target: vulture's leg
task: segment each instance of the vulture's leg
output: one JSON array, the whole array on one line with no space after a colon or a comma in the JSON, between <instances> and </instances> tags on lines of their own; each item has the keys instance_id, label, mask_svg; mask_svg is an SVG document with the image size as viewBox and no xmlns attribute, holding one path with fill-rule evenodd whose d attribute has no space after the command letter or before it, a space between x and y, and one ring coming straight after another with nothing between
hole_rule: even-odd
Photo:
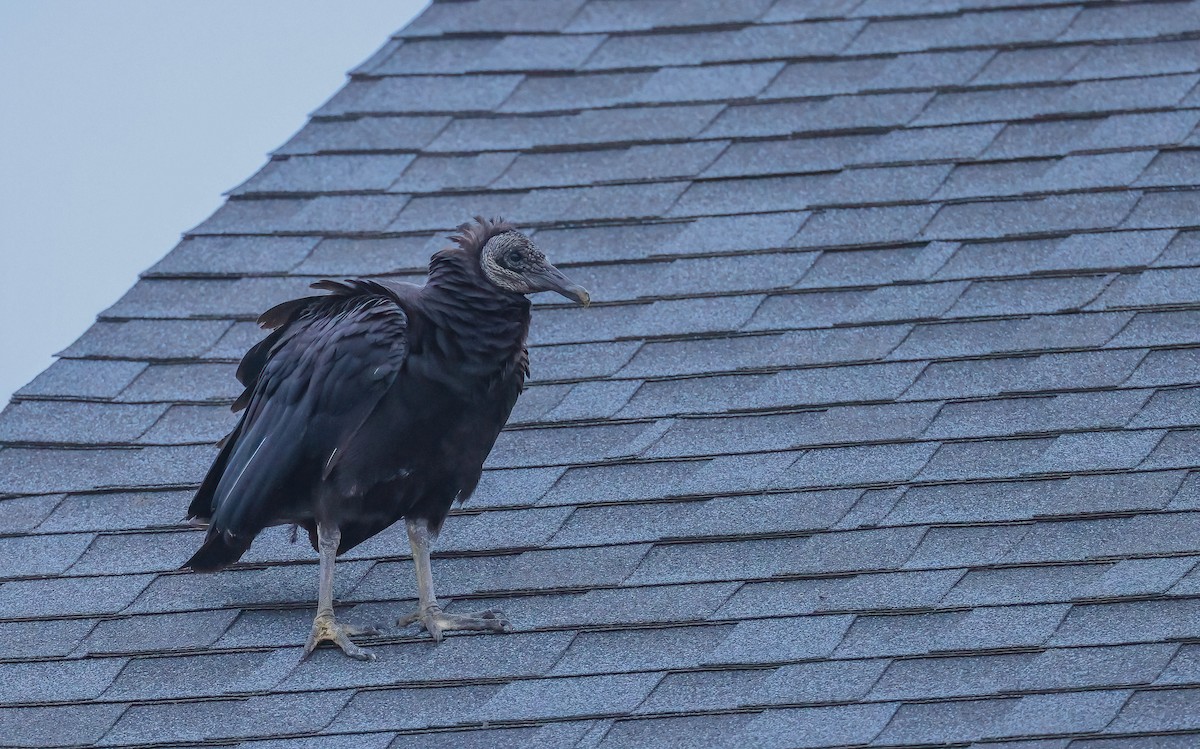
<instances>
[{"instance_id":1,"label":"vulture's leg","mask_svg":"<svg viewBox=\"0 0 1200 749\"><path fill-rule=\"evenodd\" d=\"M334 617L333 598L333 579L336 554L340 540L340 530L335 526L330 526L318 523L317 527L320 562L318 607L310 635L306 644L304 658L308 657L320 642L327 641L335 643L346 655L359 660L374 660L375 656L352 642L349 636L363 634L378 634L378 631L370 628L361 628L336 622Z\"/></svg>"},{"instance_id":2,"label":"vulture's leg","mask_svg":"<svg viewBox=\"0 0 1200 749\"><path fill-rule=\"evenodd\" d=\"M420 600L418 612L398 619L397 625L404 626L418 621L432 634L434 641L441 641L444 631L461 630L476 630L502 632L511 631L510 624L501 611L491 610L462 615L444 613L434 593L430 561L430 547L433 536L425 519L407 520L407 529L415 565Z\"/></svg>"}]
</instances>

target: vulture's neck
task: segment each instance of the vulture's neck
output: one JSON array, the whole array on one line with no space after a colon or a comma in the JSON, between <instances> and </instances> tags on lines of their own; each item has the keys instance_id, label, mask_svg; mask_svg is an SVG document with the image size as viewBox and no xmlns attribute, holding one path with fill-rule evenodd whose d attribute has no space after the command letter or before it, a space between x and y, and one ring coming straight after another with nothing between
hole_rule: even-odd
<instances>
[{"instance_id":1,"label":"vulture's neck","mask_svg":"<svg viewBox=\"0 0 1200 749\"><path fill-rule=\"evenodd\" d=\"M504 292L486 281L474 260L466 252L440 252L431 263L429 277L419 294L421 311L429 326L424 332L425 343L468 368L490 376L495 367L502 367L523 349L530 321L530 302L522 295Z\"/></svg>"}]
</instances>

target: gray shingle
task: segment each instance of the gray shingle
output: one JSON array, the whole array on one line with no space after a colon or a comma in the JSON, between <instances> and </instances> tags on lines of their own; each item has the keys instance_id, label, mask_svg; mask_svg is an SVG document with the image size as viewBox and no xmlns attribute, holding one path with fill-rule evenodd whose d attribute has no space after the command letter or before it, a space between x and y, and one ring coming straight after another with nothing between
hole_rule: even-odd
<instances>
[{"instance_id":1,"label":"gray shingle","mask_svg":"<svg viewBox=\"0 0 1200 749\"><path fill-rule=\"evenodd\" d=\"M1031 653L982 655L900 659L894 660L870 690L869 698L880 700L905 700L973 696L987 696L1015 690L1019 683L1019 676L1026 671L1037 656Z\"/></svg>"},{"instance_id":2,"label":"gray shingle","mask_svg":"<svg viewBox=\"0 0 1200 749\"><path fill-rule=\"evenodd\" d=\"M1110 391L1091 393L1067 393L1061 395L946 403L923 436L936 439L959 437L1012 435L1085 428L1125 426L1147 402L1147 391ZM1135 426L1147 426L1136 422Z\"/></svg>"},{"instance_id":3,"label":"gray shingle","mask_svg":"<svg viewBox=\"0 0 1200 749\"><path fill-rule=\"evenodd\" d=\"M271 652L252 653L198 654L172 657L132 658L105 693L105 699L126 700L176 699L270 689L296 666L292 659L274 658Z\"/></svg>"},{"instance_id":4,"label":"gray shingle","mask_svg":"<svg viewBox=\"0 0 1200 749\"><path fill-rule=\"evenodd\" d=\"M1200 695L1194 687L1168 690L1142 691L1135 692L1108 727L1112 732L1145 732L1171 730L1194 729L1200 727L1200 722L1194 712L1188 708Z\"/></svg>"},{"instance_id":5,"label":"gray shingle","mask_svg":"<svg viewBox=\"0 0 1200 749\"><path fill-rule=\"evenodd\" d=\"M889 51L922 50L928 48L1038 41L1053 39L1066 29L1078 12L1075 8L1036 10L1010 10L1002 12L966 13L960 15L908 20L877 20L870 23L846 51L854 53L871 53Z\"/></svg>"},{"instance_id":6,"label":"gray shingle","mask_svg":"<svg viewBox=\"0 0 1200 749\"><path fill-rule=\"evenodd\" d=\"M566 652L555 664L550 674L556 676L695 668L729 635L733 627L729 625L703 627L690 627L602 632L585 632L577 635Z\"/></svg>"},{"instance_id":7,"label":"gray shingle","mask_svg":"<svg viewBox=\"0 0 1200 749\"><path fill-rule=\"evenodd\" d=\"M935 453L937 444L922 444L863 446L817 449L805 453L781 481L807 486L843 486L859 484L887 483L904 481L916 475Z\"/></svg>"},{"instance_id":8,"label":"gray shingle","mask_svg":"<svg viewBox=\"0 0 1200 749\"><path fill-rule=\"evenodd\" d=\"M277 566L265 569L228 570L216 575L161 575L150 581L153 575L126 575L112 579L124 581L140 581L138 598L123 611L127 613L163 613L242 606L260 606L298 601L309 602L314 601L317 564ZM361 580L370 562L342 562L337 565L334 588L336 597L341 598ZM85 582L89 578L77 578Z\"/></svg>"},{"instance_id":9,"label":"gray shingle","mask_svg":"<svg viewBox=\"0 0 1200 749\"><path fill-rule=\"evenodd\" d=\"M16 391L16 396L60 396L88 398L111 398L116 396L146 368L146 363L130 361L116 361L59 359L29 383Z\"/></svg>"},{"instance_id":10,"label":"gray shingle","mask_svg":"<svg viewBox=\"0 0 1200 749\"><path fill-rule=\"evenodd\" d=\"M232 195L382 191L392 185L415 157L411 155L379 155L338 154L313 156L303 155L280 158L271 161L255 175L232 191Z\"/></svg>"},{"instance_id":11,"label":"gray shingle","mask_svg":"<svg viewBox=\"0 0 1200 749\"><path fill-rule=\"evenodd\" d=\"M0 528L4 528L6 532L15 533L25 532L35 528L50 515L63 499L64 495L56 494L38 496L12 497L0 502Z\"/></svg>"},{"instance_id":12,"label":"gray shingle","mask_svg":"<svg viewBox=\"0 0 1200 749\"><path fill-rule=\"evenodd\" d=\"M72 574L125 574L135 572L168 571L176 567L175 561L186 559L201 542L201 534L196 530L171 533L143 533L99 534L82 555L71 567Z\"/></svg>"},{"instance_id":13,"label":"gray shingle","mask_svg":"<svg viewBox=\"0 0 1200 749\"><path fill-rule=\"evenodd\" d=\"M1011 320L956 323L940 323L915 326L906 340L893 351L891 358L916 358L976 355L1006 352L1024 352L1042 349L1099 347L1112 339L1131 320L1131 314L1067 314Z\"/></svg>"},{"instance_id":14,"label":"gray shingle","mask_svg":"<svg viewBox=\"0 0 1200 749\"><path fill-rule=\"evenodd\" d=\"M688 138L697 134L709 124L721 109L720 105L688 105L604 110L589 110L576 114L558 116L461 119L453 121L426 150L431 152L446 151L500 150L541 146L604 143L627 143L633 140L655 140L667 138Z\"/></svg>"},{"instance_id":15,"label":"gray shingle","mask_svg":"<svg viewBox=\"0 0 1200 749\"><path fill-rule=\"evenodd\" d=\"M94 619L58 619L5 622L0 623L0 636L5 637L7 658L29 658L60 657L69 655L97 624Z\"/></svg>"},{"instance_id":16,"label":"gray shingle","mask_svg":"<svg viewBox=\"0 0 1200 749\"><path fill-rule=\"evenodd\" d=\"M641 103L658 102L693 102L750 98L760 93L784 67L784 63L770 63L720 64L697 67L674 67L662 68L649 77L630 97L632 101Z\"/></svg>"},{"instance_id":17,"label":"gray shingle","mask_svg":"<svg viewBox=\"0 0 1200 749\"><path fill-rule=\"evenodd\" d=\"M1074 606L1050 641L1051 645L1116 644L1138 642L1153 642L1184 637L1195 637L1198 628L1196 614L1200 601L1188 599L1157 601L1105 603Z\"/></svg>"},{"instance_id":18,"label":"gray shingle","mask_svg":"<svg viewBox=\"0 0 1200 749\"><path fill-rule=\"evenodd\" d=\"M0 664L0 678L3 685L0 689L0 698L7 705L56 701L85 701L98 697L113 680L126 664L123 659L107 658L84 658L86 659Z\"/></svg>"},{"instance_id":19,"label":"gray shingle","mask_svg":"<svg viewBox=\"0 0 1200 749\"><path fill-rule=\"evenodd\" d=\"M830 655L841 640L852 620L853 616L810 616L805 617L741 621L714 650L705 654L703 661L714 664L738 664L772 662L823 657Z\"/></svg>"},{"instance_id":20,"label":"gray shingle","mask_svg":"<svg viewBox=\"0 0 1200 749\"><path fill-rule=\"evenodd\" d=\"M1168 432L1141 467L1145 469L1188 467L1200 452L1200 432L1189 430L1174 430Z\"/></svg>"},{"instance_id":21,"label":"gray shingle","mask_svg":"<svg viewBox=\"0 0 1200 749\"><path fill-rule=\"evenodd\" d=\"M184 240L162 260L149 269L145 275L231 275L287 272L306 257L318 240L314 237L193 237Z\"/></svg>"},{"instance_id":22,"label":"gray shingle","mask_svg":"<svg viewBox=\"0 0 1200 749\"><path fill-rule=\"evenodd\" d=\"M504 102L501 111L508 113L524 113L577 110L612 106L633 101L635 93L650 80L652 74L643 72L633 73L599 73L586 76L563 75L559 76L542 76L526 78Z\"/></svg>"},{"instance_id":23,"label":"gray shingle","mask_svg":"<svg viewBox=\"0 0 1200 749\"><path fill-rule=\"evenodd\" d=\"M920 544L905 561L904 566L908 568L947 567L951 568L981 564L993 564L998 562L1029 533L1029 527L1024 525L981 525L975 526L930 527L920 539Z\"/></svg>"},{"instance_id":24,"label":"gray shingle","mask_svg":"<svg viewBox=\"0 0 1200 749\"><path fill-rule=\"evenodd\" d=\"M59 534L52 535L0 537L0 577L48 576L61 573L71 566L87 548L93 537L87 534Z\"/></svg>"},{"instance_id":25,"label":"gray shingle","mask_svg":"<svg viewBox=\"0 0 1200 749\"><path fill-rule=\"evenodd\" d=\"M25 494L122 489L137 487L156 488L195 484L200 481L215 452L210 445L181 447L151 447L135 449L50 450L7 448L0 452L0 493Z\"/></svg>"},{"instance_id":26,"label":"gray shingle","mask_svg":"<svg viewBox=\"0 0 1200 749\"><path fill-rule=\"evenodd\" d=\"M757 702L765 682L777 672L773 669L722 669L714 671L691 671L667 674L637 710L642 713L682 713L698 710L719 710L729 706Z\"/></svg>"},{"instance_id":27,"label":"gray shingle","mask_svg":"<svg viewBox=\"0 0 1200 749\"><path fill-rule=\"evenodd\" d=\"M1166 665L1165 669L1160 668L1156 674L1149 674L1150 678L1145 680L1161 684L1188 684L1196 681L1195 675L1200 671L1200 653L1195 645L1185 644L1176 649L1174 645L1150 646L1140 646L1146 648L1157 648L1162 655L1161 662Z\"/></svg>"},{"instance_id":28,"label":"gray shingle","mask_svg":"<svg viewBox=\"0 0 1200 749\"><path fill-rule=\"evenodd\" d=\"M1023 689L1046 689L1050 688L1115 685L1133 685L1155 681L1177 650L1175 644L1155 644L1067 649L1050 649L1034 656L1020 675L1018 686Z\"/></svg>"},{"instance_id":29,"label":"gray shingle","mask_svg":"<svg viewBox=\"0 0 1200 749\"><path fill-rule=\"evenodd\" d=\"M1164 432L1157 430L1123 433L1106 432L1062 435L1031 464L1025 466L1024 470L1029 473L1055 473L1135 467L1147 456L1161 440Z\"/></svg>"},{"instance_id":30,"label":"gray shingle","mask_svg":"<svg viewBox=\"0 0 1200 749\"><path fill-rule=\"evenodd\" d=\"M1106 118L1091 134L1086 146L1093 148L1113 148L1154 145L1171 145L1182 143L1200 119L1200 112L1192 110L1114 115Z\"/></svg>"},{"instance_id":31,"label":"gray shingle","mask_svg":"<svg viewBox=\"0 0 1200 749\"><path fill-rule=\"evenodd\" d=\"M1179 5L1157 3L1135 8L1121 6L1089 8L1083 10L1063 35L1063 40L1098 39L1124 39L1142 37L1152 37L1168 33L1178 33L1187 29L1200 28L1200 12L1193 3L1183 3Z\"/></svg>"},{"instance_id":32,"label":"gray shingle","mask_svg":"<svg viewBox=\"0 0 1200 749\"><path fill-rule=\"evenodd\" d=\"M815 613L873 612L924 608L934 606L963 575L958 569L937 571L868 573L845 576L795 580L746 583L716 612L719 618L737 618L751 616L791 616ZM884 564L872 560L862 563L862 567L878 567Z\"/></svg>"},{"instance_id":33,"label":"gray shingle","mask_svg":"<svg viewBox=\"0 0 1200 749\"><path fill-rule=\"evenodd\" d=\"M505 101L521 82L523 77L519 75L476 75L472 76L411 76L353 80L313 114L317 116L328 117L353 114L382 113L401 111L414 113L477 112L491 111Z\"/></svg>"},{"instance_id":34,"label":"gray shingle","mask_svg":"<svg viewBox=\"0 0 1200 749\"><path fill-rule=\"evenodd\" d=\"M1182 268L1180 269L1150 269L1133 276L1122 276L1100 296L1095 301L1092 306L1101 309L1177 304L1186 303L1189 297L1194 296L1193 290L1200 281L1200 268Z\"/></svg>"},{"instance_id":35,"label":"gray shingle","mask_svg":"<svg viewBox=\"0 0 1200 749\"><path fill-rule=\"evenodd\" d=\"M745 744L748 724L753 716L742 714L719 714L616 721L599 745L600 749L634 749L651 745L681 749L734 749Z\"/></svg>"},{"instance_id":36,"label":"gray shingle","mask_svg":"<svg viewBox=\"0 0 1200 749\"><path fill-rule=\"evenodd\" d=\"M42 532L133 530L174 525L181 520L192 494L188 492L139 491L130 493L109 493L68 496L38 528Z\"/></svg>"},{"instance_id":37,"label":"gray shingle","mask_svg":"<svg viewBox=\"0 0 1200 749\"><path fill-rule=\"evenodd\" d=\"M1073 85L1057 104L1055 111L1063 113L1085 113L1097 111L1117 111L1131 109L1152 109L1173 107L1181 101L1200 79L1198 75L1171 75L1143 78L1133 78L1079 82Z\"/></svg>"},{"instance_id":38,"label":"gray shingle","mask_svg":"<svg viewBox=\"0 0 1200 749\"><path fill-rule=\"evenodd\" d=\"M706 62L756 60L818 54L838 53L862 26L862 21L834 21L829 23L750 26L734 30L706 30L702 35L695 33L622 34L610 36L594 55L588 59L585 69L600 69L694 65Z\"/></svg>"},{"instance_id":39,"label":"gray shingle","mask_svg":"<svg viewBox=\"0 0 1200 749\"><path fill-rule=\"evenodd\" d=\"M0 728L7 740L16 746L29 747L44 747L50 745L65 745L90 744L100 739L117 720L125 709L125 705L113 704L74 705L30 707L0 707Z\"/></svg>"},{"instance_id":40,"label":"gray shingle","mask_svg":"<svg viewBox=\"0 0 1200 749\"><path fill-rule=\"evenodd\" d=\"M864 285L884 284L905 280L924 280L933 275L946 261L955 249L955 244L934 242L921 247L875 250L862 250L823 253L799 283L799 287L857 286Z\"/></svg>"},{"instance_id":41,"label":"gray shingle","mask_svg":"<svg viewBox=\"0 0 1200 749\"><path fill-rule=\"evenodd\" d=\"M439 560L438 569L439 591L449 597L466 593L550 589L618 584L631 574L648 551L645 545L549 550L537 550L484 559L469 557ZM410 562L379 562L354 589L353 597L360 600L385 600L409 597L412 589L412 568Z\"/></svg>"},{"instance_id":42,"label":"gray shingle","mask_svg":"<svg viewBox=\"0 0 1200 749\"><path fill-rule=\"evenodd\" d=\"M933 206L897 206L887 207L828 209L815 212L800 230L792 242L794 246L807 247L838 246L904 242L914 240L938 210Z\"/></svg>"},{"instance_id":43,"label":"gray shingle","mask_svg":"<svg viewBox=\"0 0 1200 749\"><path fill-rule=\"evenodd\" d=\"M1057 81L1069 72L1073 72L1076 65L1090 50L1086 47L1062 46L1003 50L995 55L977 76L970 81L974 84L1006 84L1028 82L1050 82ZM1089 78L1094 76L1084 75L1079 77Z\"/></svg>"},{"instance_id":44,"label":"gray shingle","mask_svg":"<svg viewBox=\"0 0 1200 749\"><path fill-rule=\"evenodd\" d=\"M1194 41L1168 42L1137 44L1105 45L1092 48L1084 59L1072 69L1067 77L1073 79L1130 77L1142 75L1158 75L1172 73L1193 73L1200 64L1200 51Z\"/></svg>"},{"instance_id":45,"label":"gray shingle","mask_svg":"<svg viewBox=\"0 0 1200 749\"><path fill-rule=\"evenodd\" d=\"M661 674L629 674L621 675L572 677L511 682L498 690L490 700L477 707L468 705L466 715L476 720L524 720L542 717L577 717L595 715L628 713L649 695L661 677Z\"/></svg>"},{"instance_id":46,"label":"gray shingle","mask_svg":"<svg viewBox=\"0 0 1200 749\"><path fill-rule=\"evenodd\" d=\"M570 33L594 31L629 31L662 28L715 25L753 21L763 14L771 4L770 0L755 0L734 6L715 6L695 0L672 2L668 0L656 0L635 6L630 6L621 0L593 0L585 4L564 30Z\"/></svg>"},{"instance_id":47,"label":"gray shingle","mask_svg":"<svg viewBox=\"0 0 1200 749\"><path fill-rule=\"evenodd\" d=\"M370 69L370 73L377 75L408 75L416 73L450 74L472 72L509 72L569 70L579 67L606 38L601 35L574 35L564 36L521 34L495 39L407 39L388 56Z\"/></svg>"},{"instance_id":48,"label":"gray shingle","mask_svg":"<svg viewBox=\"0 0 1200 749\"><path fill-rule=\"evenodd\" d=\"M65 357L82 358L102 356L143 360L198 358L203 356L231 326L228 320L129 320L97 322L60 354Z\"/></svg>"},{"instance_id":49,"label":"gray shingle","mask_svg":"<svg viewBox=\"0 0 1200 749\"><path fill-rule=\"evenodd\" d=\"M1182 389L1166 389L1155 392L1153 396L1130 423L1130 427L1181 426L1200 425L1200 388L1184 388Z\"/></svg>"},{"instance_id":50,"label":"gray shingle","mask_svg":"<svg viewBox=\"0 0 1200 749\"><path fill-rule=\"evenodd\" d=\"M1030 118L1061 110L1070 88L1064 86L1045 86L1041 87L991 89L943 92L936 95L913 122L919 126L960 124Z\"/></svg>"},{"instance_id":51,"label":"gray shingle","mask_svg":"<svg viewBox=\"0 0 1200 749\"><path fill-rule=\"evenodd\" d=\"M1156 595L1162 593L1184 573L1183 566L1176 559L1165 563L1159 560L1127 560L1116 564L1102 564L1036 567L1019 567L971 571L962 580L942 601L943 605L993 605L1043 603L1111 597L1118 595ZM1023 555L1011 554L1004 556L1006 560L1032 556L1058 561L1071 556L1079 557L1086 556L1086 541L1079 537L1097 524L1066 530L1067 542L1037 529L1026 535L1019 548L1025 547ZM1033 556L1027 553L1028 546L1048 539L1055 544L1053 549ZM1122 530L1120 524L1114 523L1115 528L1106 529L1111 537ZM1094 557L1108 555L1093 552Z\"/></svg>"},{"instance_id":52,"label":"gray shingle","mask_svg":"<svg viewBox=\"0 0 1200 749\"><path fill-rule=\"evenodd\" d=\"M270 735L314 732L327 724L351 696L345 692L330 691L321 693L252 696L246 699L163 703L131 706L121 716L120 720L105 735L101 745L137 744L156 741L195 742L220 738L244 738L262 736L265 729Z\"/></svg>"},{"instance_id":53,"label":"gray shingle","mask_svg":"<svg viewBox=\"0 0 1200 749\"><path fill-rule=\"evenodd\" d=\"M275 199L231 200L204 222L193 229L191 234L260 234L276 232L301 232L305 233L382 231L409 201L407 196L395 195L361 194L357 195L327 195L304 199Z\"/></svg>"},{"instance_id":54,"label":"gray shingle","mask_svg":"<svg viewBox=\"0 0 1200 749\"><path fill-rule=\"evenodd\" d=\"M569 20L578 12L583 0L570 0L563 2L540 0L503 0L495 3L474 1L448 7L432 5L399 33L404 36L440 35L447 31L525 32L562 30Z\"/></svg>"},{"instance_id":55,"label":"gray shingle","mask_svg":"<svg viewBox=\"0 0 1200 749\"><path fill-rule=\"evenodd\" d=\"M348 120L314 120L309 122L286 143L273 153L281 155L308 154L330 151L417 150L427 145L444 129L452 118L444 116L392 116L382 117L364 117Z\"/></svg>"},{"instance_id":56,"label":"gray shingle","mask_svg":"<svg viewBox=\"0 0 1200 749\"><path fill-rule=\"evenodd\" d=\"M1071 119L1063 120L1008 123L982 155L986 157L1007 158L1043 156L1059 156L1088 147L1097 132L1109 121L1102 119Z\"/></svg>"},{"instance_id":57,"label":"gray shingle","mask_svg":"<svg viewBox=\"0 0 1200 749\"><path fill-rule=\"evenodd\" d=\"M1200 364L1200 349L1177 349L1173 350L1154 350L1149 352L1125 382L1133 386L1164 385L1178 385L1189 384L1195 381L1194 374Z\"/></svg>"},{"instance_id":58,"label":"gray shingle","mask_svg":"<svg viewBox=\"0 0 1200 749\"><path fill-rule=\"evenodd\" d=\"M976 124L972 125L892 130L878 140L875 145L863 154L862 161L869 163L957 159L977 157L992 143L1003 126L998 124Z\"/></svg>"},{"instance_id":59,"label":"gray shingle","mask_svg":"<svg viewBox=\"0 0 1200 749\"><path fill-rule=\"evenodd\" d=\"M877 738L876 743L903 745L953 743L974 741L985 736L995 735L997 728L1018 703L1018 699L979 700L905 704L900 706L891 721Z\"/></svg>"},{"instance_id":60,"label":"gray shingle","mask_svg":"<svg viewBox=\"0 0 1200 749\"><path fill-rule=\"evenodd\" d=\"M702 463L690 461L680 462L658 462L605 466L569 468L542 499L541 503L558 503L609 502L622 500L653 499L679 494L673 489L683 485L703 467Z\"/></svg>"},{"instance_id":61,"label":"gray shingle","mask_svg":"<svg viewBox=\"0 0 1200 749\"><path fill-rule=\"evenodd\" d=\"M237 422L238 417L225 405L217 406L172 406L140 437L135 441L141 444L157 445L210 444L216 442L232 431Z\"/></svg>"},{"instance_id":62,"label":"gray shingle","mask_svg":"<svg viewBox=\"0 0 1200 749\"><path fill-rule=\"evenodd\" d=\"M947 613L877 616L858 616L834 654L838 657L862 657L884 655L912 655L939 652L1041 645L1054 636L1070 606L1057 604L977 609Z\"/></svg>"},{"instance_id":63,"label":"gray shingle","mask_svg":"<svg viewBox=\"0 0 1200 749\"><path fill-rule=\"evenodd\" d=\"M137 379L122 391L119 397L122 401L134 403L159 403L165 401L204 401L229 402L242 393L243 387L234 376L235 364L156 364L149 367L139 375Z\"/></svg>"},{"instance_id":64,"label":"gray shingle","mask_svg":"<svg viewBox=\"0 0 1200 749\"><path fill-rule=\"evenodd\" d=\"M726 108L703 133L706 137L732 137L782 135L797 133L881 127L895 127L909 123L925 106L932 96L927 93L886 93L857 95L852 97L835 97L821 101L735 105Z\"/></svg>"},{"instance_id":65,"label":"gray shingle","mask_svg":"<svg viewBox=\"0 0 1200 749\"><path fill-rule=\"evenodd\" d=\"M639 444L641 439L655 439L656 424L628 423L529 430L512 430L502 433L487 463L490 467L501 468L534 465L584 463L621 457L634 457L647 446Z\"/></svg>"},{"instance_id":66,"label":"gray shingle","mask_svg":"<svg viewBox=\"0 0 1200 749\"><path fill-rule=\"evenodd\" d=\"M1137 193L1098 194L1054 196L1029 200L954 204L943 207L924 230L923 236L932 239L948 239L986 237L1000 237L1037 232L1106 228L1117 226L1135 205L1138 197ZM1143 226L1135 221L1130 226Z\"/></svg>"},{"instance_id":67,"label":"gray shingle","mask_svg":"<svg viewBox=\"0 0 1200 749\"><path fill-rule=\"evenodd\" d=\"M723 151L728 143L720 141L637 146L620 149L602 149L591 151L521 153L513 164L491 185L496 188L518 188L579 185L624 181L641 181L674 177L689 177L698 174Z\"/></svg>"},{"instance_id":68,"label":"gray shingle","mask_svg":"<svg viewBox=\"0 0 1200 749\"><path fill-rule=\"evenodd\" d=\"M1076 234L1066 239L1045 257L1040 258L1035 267L1039 270L1052 270L1135 267L1150 265L1163 251L1176 233L1168 230L1157 231L1119 232L1096 234Z\"/></svg>"},{"instance_id":69,"label":"gray shingle","mask_svg":"<svg viewBox=\"0 0 1200 749\"><path fill-rule=\"evenodd\" d=\"M153 575L125 575L100 578L61 578L9 581L0 586L0 600L7 615L13 617L43 617L68 614L107 614L118 613L131 603L151 582Z\"/></svg>"},{"instance_id":70,"label":"gray shingle","mask_svg":"<svg viewBox=\"0 0 1200 749\"><path fill-rule=\"evenodd\" d=\"M765 747L821 747L840 744L865 744L890 722L897 705L881 704L870 704L769 710L756 717L746 728L750 736L767 736Z\"/></svg>"},{"instance_id":71,"label":"gray shingle","mask_svg":"<svg viewBox=\"0 0 1200 749\"><path fill-rule=\"evenodd\" d=\"M1053 439L1020 439L943 444L917 477L922 480L939 480L1001 478L1017 474L1046 451L1052 445Z\"/></svg>"},{"instance_id":72,"label":"gray shingle","mask_svg":"<svg viewBox=\"0 0 1200 749\"><path fill-rule=\"evenodd\" d=\"M127 405L53 401L26 401L13 404L0 415L0 440L11 442L94 445L99 444L118 444L132 442L155 423L165 410L164 405Z\"/></svg>"},{"instance_id":73,"label":"gray shingle","mask_svg":"<svg viewBox=\"0 0 1200 749\"><path fill-rule=\"evenodd\" d=\"M759 693L764 702L789 703L849 701L863 697L887 667L887 660L845 660L802 663L777 668L762 684Z\"/></svg>"},{"instance_id":74,"label":"gray shingle","mask_svg":"<svg viewBox=\"0 0 1200 749\"><path fill-rule=\"evenodd\" d=\"M1157 266L1171 266L1182 265L1191 266L1200 265L1200 233L1184 231L1175 234L1165 250L1157 258L1153 264Z\"/></svg>"},{"instance_id":75,"label":"gray shingle","mask_svg":"<svg viewBox=\"0 0 1200 749\"><path fill-rule=\"evenodd\" d=\"M116 619L107 619L99 622L86 638L81 649L89 653L121 653L187 649L207 647L220 638L237 616L237 610L214 610L214 611L138 616Z\"/></svg>"},{"instance_id":76,"label":"gray shingle","mask_svg":"<svg viewBox=\"0 0 1200 749\"><path fill-rule=\"evenodd\" d=\"M864 135L802 138L793 139L736 143L729 147L714 164L704 172L704 177L721 177L757 174L780 174L814 172L839 169L851 163L861 162L869 147L878 140L878 136Z\"/></svg>"},{"instance_id":77,"label":"gray shingle","mask_svg":"<svg viewBox=\"0 0 1200 749\"><path fill-rule=\"evenodd\" d=\"M626 581L630 584L652 584L730 580L740 580L749 577L765 577L775 574L786 562L788 556L807 544L807 539L783 538L761 540L663 544L653 546Z\"/></svg>"}]
</instances>

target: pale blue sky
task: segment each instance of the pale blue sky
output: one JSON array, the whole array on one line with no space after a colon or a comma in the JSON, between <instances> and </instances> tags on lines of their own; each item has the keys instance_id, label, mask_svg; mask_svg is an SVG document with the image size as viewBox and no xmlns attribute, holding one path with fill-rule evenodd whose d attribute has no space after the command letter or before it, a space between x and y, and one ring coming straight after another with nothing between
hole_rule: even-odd
<instances>
[{"instance_id":1,"label":"pale blue sky","mask_svg":"<svg viewBox=\"0 0 1200 749\"><path fill-rule=\"evenodd\" d=\"M0 284L0 408L14 391L51 363L51 354L66 347L135 282L137 276L176 244L180 234L198 223L219 206L222 194L258 170L267 155L301 126L308 115L343 84L347 71L368 57L427 3L423 0L0 0Z\"/></svg>"}]
</instances>

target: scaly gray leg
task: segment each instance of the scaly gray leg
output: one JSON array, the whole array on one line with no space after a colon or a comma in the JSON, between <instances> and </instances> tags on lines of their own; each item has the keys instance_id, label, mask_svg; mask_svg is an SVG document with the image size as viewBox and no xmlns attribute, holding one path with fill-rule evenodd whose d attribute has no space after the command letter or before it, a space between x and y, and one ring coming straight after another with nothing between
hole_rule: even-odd
<instances>
[{"instance_id":1,"label":"scaly gray leg","mask_svg":"<svg viewBox=\"0 0 1200 749\"><path fill-rule=\"evenodd\" d=\"M375 655L351 642L350 635L379 634L377 629L366 627L357 627L336 622L334 617L333 600L333 578L336 554L340 541L340 530L335 526L329 526L318 523L317 529L320 560L319 592L317 613L312 626L312 630L306 644L303 658L307 659L319 643L325 641L333 642L347 655L358 660L375 660Z\"/></svg>"},{"instance_id":2,"label":"scaly gray leg","mask_svg":"<svg viewBox=\"0 0 1200 749\"><path fill-rule=\"evenodd\" d=\"M511 625L500 610L489 610L462 615L444 613L434 593L430 560L430 547L433 537L426 520L407 520L407 530L412 550L419 591L419 610L399 619L396 624L403 627L418 621L430 632L436 642L440 642L444 631L463 630L474 630L500 632L511 632Z\"/></svg>"}]
</instances>

